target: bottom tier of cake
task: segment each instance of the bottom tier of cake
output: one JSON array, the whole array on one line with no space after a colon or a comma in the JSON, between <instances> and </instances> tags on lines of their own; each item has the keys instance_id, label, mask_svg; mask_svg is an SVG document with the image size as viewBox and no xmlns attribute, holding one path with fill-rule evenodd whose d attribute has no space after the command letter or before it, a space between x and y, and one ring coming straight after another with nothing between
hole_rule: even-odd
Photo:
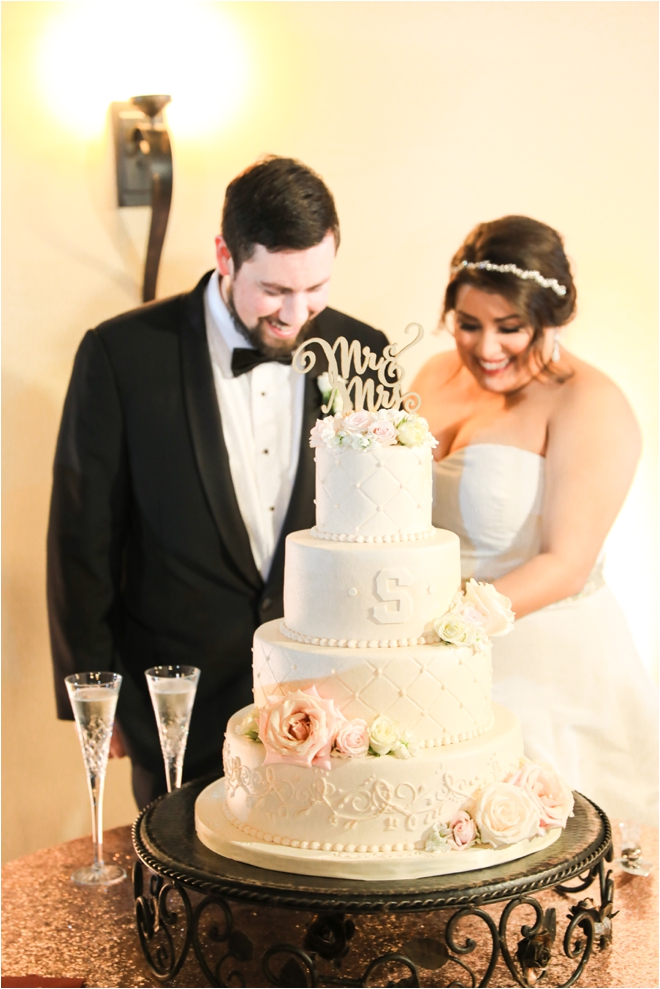
<instances>
[{"instance_id":1,"label":"bottom tier of cake","mask_svg":"<svg viewBox=\"0 0 660 989\"><path fill-rule=\"evenodd\" d=\"M252 837L232 822L225 795L225 778L216 781L201 792L195 804L195 826L198 837L211 850L222 856L265 869L302 875L368 881L413 879L464 872L501 865L544 849L558 839L562 829L556 828L541 836L523 840L502 848L495 849L476 845L460 852L444 853L406 846L400 850L397 843L388 851L372 852L352 851L334 851L326 844L319 848L317 842L310 842L308 847L295 846L285 838L276 843L277 836Z\"/></svg>"},{"instance_id":2,"label":"bottom tier of cake","mask_svg":"<svg viewBox=\"0 0 660 989\"><path fill-rule=\"evenodd\" d=\"M429 750L423 749L409 759L371 755L351 759L333 758L331 768L307 767L279 761L264 766L266 751L262 744L236 732L248 709L237 713L229 722L224 753L225 777L201 793L196 806L196 829L201 840L210 848L225 856L280 871L363 879L417 877L476 869L511 860L547 846L560 834L558 830L518 842L508 837L506 847L491 848L482 843L459 849L445 843L437 832L477 793L517 771L523 759L523 745L518 720L507 710L494 704L494 726L478 738Z\"/></svg>"}]
</instances>

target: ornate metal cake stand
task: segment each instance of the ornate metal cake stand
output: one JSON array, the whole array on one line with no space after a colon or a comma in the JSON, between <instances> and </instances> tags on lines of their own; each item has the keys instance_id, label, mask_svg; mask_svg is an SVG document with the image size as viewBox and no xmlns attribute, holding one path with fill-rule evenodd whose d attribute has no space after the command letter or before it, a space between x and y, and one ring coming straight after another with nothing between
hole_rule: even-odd
<instances>
[{"instance_id":1,"label":"ornate metal cake stand","mask_svg":"<svg viewBox=\"0 0 660 989\"><path fill-rule=\"evenodd\" d=\"M477 871L422 879L366 882L302 876L266 870L220 857L201 844L194 830L194 804L199 792L213 780L208 776L159 799L144 810L133 826L133 843L139 860L134 869L136 920L142 950L152 972L163 983L176 977L191 949L210 986L254 986L258 977L270 986L420 986L421 971L432 969L433 986L489 986L500 954L517 985L574 985L594 952L608 947L612 936L613 880L604 863L612 860L611 826L604 812L577 793L574 816L559 839L549 848L505 865ZM597 880L599 904L590 898L565 903L568 908L563 938L557 931L556 909L544 909L533 894L550 887L562 894L580 894ZM387 933L387 951L359 935L372 914ZM259 947L240 928L241 910L257 918ZM560 962L562 983L551 980L556 961ZM302 923L295 924L293 911L307 911ZM418 927L402 934L412 915ZM422 922L422 914L431 915L432 924Z\"/></svg>"}]
</instances>

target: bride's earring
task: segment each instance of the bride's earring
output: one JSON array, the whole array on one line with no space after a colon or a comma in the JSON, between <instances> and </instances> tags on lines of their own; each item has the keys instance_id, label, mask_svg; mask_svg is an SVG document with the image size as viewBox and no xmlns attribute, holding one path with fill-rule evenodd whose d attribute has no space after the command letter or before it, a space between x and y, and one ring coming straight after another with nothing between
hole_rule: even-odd
<instances>
[{"instance_id":1,"label":"bride's earring","mask_svg":"<svg viewBox=\"0 0 660 989\"><path fill-rule=\"evenodd\" d=\"M552 362L556 363L560 361L561 355L560 345L559 338L559 331L555 329L553 340L554 340L552 354L551 358Z\"/></svg>"}]
</instances>

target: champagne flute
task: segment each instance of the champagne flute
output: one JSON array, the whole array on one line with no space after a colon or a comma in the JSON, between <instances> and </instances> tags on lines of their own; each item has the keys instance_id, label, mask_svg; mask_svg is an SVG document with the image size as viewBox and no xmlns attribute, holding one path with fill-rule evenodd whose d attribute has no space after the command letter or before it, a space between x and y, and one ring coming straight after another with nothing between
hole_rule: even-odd
<instances>
[{"instance_id":1,"label":"champagne flute","mask_svg":"<svg viewBox=\"0 0 660 989\"><path fill-rule=\"evenodd\" d=\"M164 760L168 793L181 787L183 762L188 736L191 714L200 673L198 668L185 665L154 666L145 672L157 722L161 748Z\"/></svg>"},{"instance_id":2,"label":"champagne flute","mask_svg":"<svg viewBox=\"0 0 660 989\"><path fill-rule=\"evenodd\" d=\"M94 849L94 859L92 865L79 868L73 872L71 879L78 884L96 886L113 884L125 878L126 872L116 864L106 865L103 860L103 835L102 818L103 790L116 709L122 678L119 674L108 672L83 672L66 677L65 681L72 706L85 765L92 812L92 833Z\"/></svg>"},{"instance_id":3,"label":"champagne flute","mask_svg":"<svg viewBox=\"0 0 660 989\"><path fill-rule=\"evenodd\" d=\"M621 857L614 859L614 864L619 866L624 871L630 874L645 877L649 875L653 867L652 861L643 858L641 846L641 826L633 822L619 822L619 827L621 838Z\"/></svg>"}]
</instances>

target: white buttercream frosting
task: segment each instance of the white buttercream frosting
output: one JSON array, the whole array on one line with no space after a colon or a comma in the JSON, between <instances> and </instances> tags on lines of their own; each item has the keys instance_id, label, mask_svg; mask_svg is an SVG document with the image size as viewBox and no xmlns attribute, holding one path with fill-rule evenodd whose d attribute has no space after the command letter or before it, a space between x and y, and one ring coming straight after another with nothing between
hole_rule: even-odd
<instances>
[{"instance_id":1,"label":"white buttercream frosting","mask_svg":"<svg viewBox=\"0 0 660 989\"><path fill-rule=\"evenodd\" d=\"M229 722L223 756L227 805L232 819L261 833L263 840L272 841L274 836L321 849L340 843L346 851L382 851L385 845L394 850L398 844L405 849L422 848L427 832L437 822L447 821L476 789L504 778L519 766L523 753L521 730L513 714L496 706L494 726L480 737L438 749L424 750L411 760L386 759L370 756L357 759L333 759L331 770L280 763L264 766L265 747L235 732L246 711L239 712Z\"/></svg>"},{"instance_id":2,"label":"white buttercream frosting","mask_svg":"<svg viewBox=\"0 0 660 989\"><path fill-rule=\"evenodd\" d=\"M432 454L429 447L377 446L367 450L317 448L316 453L316 534L337 535L355 540L362 538L423 536L431 529L432 485Z\"/></svg>"},{"instance_id":3,"label":"white buttercream frosting","mask_svg":"<svg viewBox=\"0 0 660 989\"><path fill-rule=\"evenodd\" d=\"M319 645L323 639L334 644L354 642L372 648L384 641L406 645L438 641L432 623L448 610L460 584L459 539L449 531L434 529L430 538L417 542L375 543L334 542L316 539L309 530L289 534L286 541L284 592L284 616L287 633Z\"/></svg>"},{"instance_id":4,"label":"white buttercream frosting","mask_svg":"<svg viewBox=\"0 0 660 989\"><path fill-rule=\"evenodd\" d=\"M419 747L443 746L475 737L490 729L492 723L491 690L491 653L489 644L481 650L442 644L401 647L397 644L366 648L346 645L342 648L294 641L283 635L280 622L275 620L259 627L254 637L253 668L255 702L260 709L274 698L314 686L322 698L332 700L345 719L362 718L370 725L377 716L385 715L394 721L402 731L410 731Z\"/></svg>"}]
</instances>

